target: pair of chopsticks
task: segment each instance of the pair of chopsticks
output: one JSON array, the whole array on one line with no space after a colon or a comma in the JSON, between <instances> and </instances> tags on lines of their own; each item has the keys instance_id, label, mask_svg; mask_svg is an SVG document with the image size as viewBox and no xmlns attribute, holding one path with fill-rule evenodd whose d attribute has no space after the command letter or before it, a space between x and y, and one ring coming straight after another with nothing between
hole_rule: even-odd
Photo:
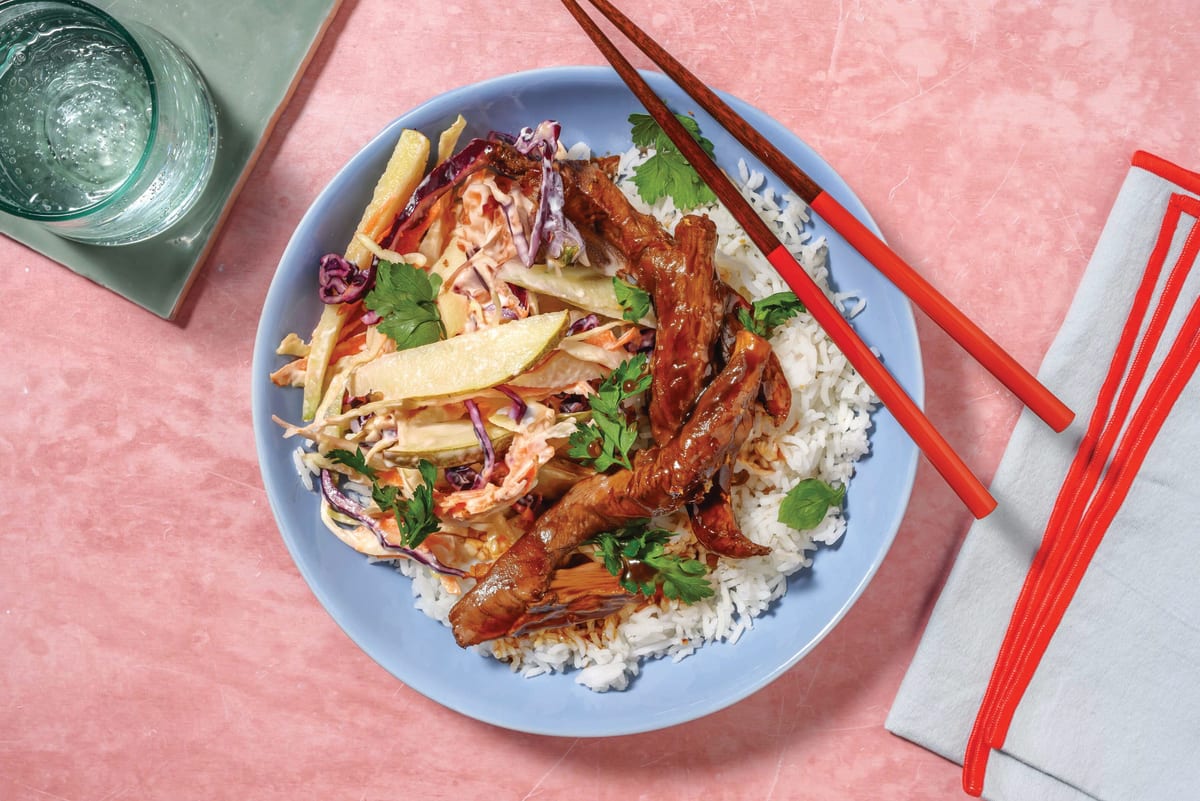
<instances>
[{"instance_id":1,"label":"pair of chopsticks","mask_svg":"<svg viewBox=\"0 0 1200 801\"><path fill-rule=\"evenodd\" d=\"M1163 281L1164 268L1183 215L1200 218L1200 200L1176 193L1170 199L1155 246L1150 255L1085 432L1053 506L1041 542L1019 594L968 741L963 761L963 788L969 795L981 796L990 750L1002 748L1018 705L1112 521L1125 500L1149 450L1184 389L1200 365L1200 297L1195 300L1162 361L1146 383L1169 320L1177 306L1187 276L1200 259L1200 223L1193 223L1173 268ZM1150 307L1157 290L1159 298L1152 313Z\"/></svg>"},{"instance_id":2,"label":"pair of chopsticks","mask_svg":"<svg viewBox=\"0 0 1200 801\"><path fill-rule=\"evenodd\" d=\"M642 104L738 222L933 465L977 519L994 510L996 501L814 282L742 196L740 192L575 0L562 2ZM797 193L820 216L1055 431L1063 431L1075 414L894 252L672 56L606 0L588 1L716 120Z\"/></svg>"}]
</instances>

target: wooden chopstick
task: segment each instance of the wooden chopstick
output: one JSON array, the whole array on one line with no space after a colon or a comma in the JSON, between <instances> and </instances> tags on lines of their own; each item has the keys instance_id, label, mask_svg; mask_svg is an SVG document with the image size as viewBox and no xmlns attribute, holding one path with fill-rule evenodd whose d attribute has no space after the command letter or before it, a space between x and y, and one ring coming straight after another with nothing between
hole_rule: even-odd
<instances>
[{"instance_id":1,"label":"wooden chopstick","mask_svg":"<svg viewBox=\"0 0 1200 801\"><path fill-rule=\"evenodd\" d=\"M753 153L806 203L959 344L1055 431L1063 431L1073 419L1074 413L989 336L812 179L740 116L692 73L607 0L587 0L733 136Z\"/></svg>"},{"instance_id":2,"label":"wooden chopstick","mask_svg":"<svg viewBox=\"0 0 1200 801\"><path fill-rule=\"evenodd\" d=\"M642 104L739 223L826 332L972 513L977 518L985 516L996 507L995 500L854 330L820 288L796 261L723 172L684 128L674 115L575 0L563 0L564 4Z\"/></svg>"}]
</instances>

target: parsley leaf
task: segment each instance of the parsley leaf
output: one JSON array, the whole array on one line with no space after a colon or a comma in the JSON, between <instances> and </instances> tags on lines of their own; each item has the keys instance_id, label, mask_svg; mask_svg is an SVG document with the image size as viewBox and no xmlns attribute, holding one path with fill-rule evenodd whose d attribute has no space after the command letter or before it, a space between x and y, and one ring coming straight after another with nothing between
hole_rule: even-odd
<instances>
[{"instance_id":1,"label":"parsley leaf","mask_svg":"<svg viewBox=\"0 0 1200 801\"><path fill-rule=\"evenodd\" d=\"M371 481L371 498L381 511L394 517L400 534L400 545L414 549L430 534L439 530L440 522L434 513L432 489L436 478L436 468L428 460L421 460L418 467L422 482L408 499L401 497L398 486L379 484L377 472L369 466L360 447L354 453L341 449L329 450L328 455L332 460L352 468Z\"/></svg>"},{"instance_id":2,"label":"parsley leaf","mask_svg":"<svg viewBox=\"0 0 1200 801\"><path fill-rule=\"evenodd\" d=\"M408 264L379 261L377 268L374 287L364 298L364 307L380 315L379 330L396 342L397 348L406 349L438 341L445 333L436 302L437 294L442 278Z\"/></svg>"},{"instance_id":3,"label":"parsley leaf","mask_svg":"<svg viewBox=\"0 0 1200 801\"><path fill-rule=\"evenodd\" d=\"M707 567L698 560L666 553L665 546L672 536L671 532L656 528L647 528L647 520L635 520L616 530L601 533L587 541L593 545L609 573L618 577L621 587L632 594L653 595L660 586L664 597L690 604L715 593L707 578Z\"/></svg>"},{"instance_id":4,"label":"parsley leaf","mask_svg":"<svg viewBox=\"0 0 1200 801\"><path fill-rule=\"evenodd\" d=\"M638 323L649 313L651 306L651 298L648 292L635 285L627 283L614 276L612 280L614 291L617 299L623 310L622 316L627 322Z\"/></svg>"},{"instance_id":5,"label":"parsley leaf","mask_svg":"<svg viewBox=\"0 0 1200 801\"><path fill-rule=\"evenodd\" d=\"M806 530L814 528L822 522L831 507L840 507L844 500L846 486L834 487L817 478L809 478L800 482L789 491L781 504L777 520L797 530Z\"/></svg>"},{"instance_id":6,"label":"parsley leaf","mask_svg":"<svg viewBox=\"0 0 1200 801\"><path fill-rule=\"evenodd\" d=\"M649 389L652 380L648 370L647 354L639 354L622 363L606 377L590 400L592 419L586 424L581 424L569 438L568 455L593 466L602 472L614 466L632 469L629 453L636 441L638 432L636 424L628 420L622 405L627 400Z\"/></svg>"},{"instance_id":7,"label":"parsley leaf","mask_svg":"<svg viewBox=\"0 0 1200 801\"><path fill-rule=\"evenodd\" d=\"M764 338L770 337L776 327L804 311L805 307L793 292L783 291L753 302L751 310L743 308L738 310L738 319L746 329Z\"/></svg>"},{"instance_id":8,"label":"parsley leaf","mask_svg":"<svg viewBox=\"0 0 1200 801\"><path fill-rule=\"evenodd\" d=\"M653 148L656 153L634 169L633 180L643 200L651 204L666 196L673 198L676 208L685 210L716 201L716 197L653 118L644 114L631 114L628 119L632 126L631 138L638 148ZM714 152L713 143L701 135L698 124L693 118L680 114L674 115L709 156Z\"/></svg>"}]
</instances>

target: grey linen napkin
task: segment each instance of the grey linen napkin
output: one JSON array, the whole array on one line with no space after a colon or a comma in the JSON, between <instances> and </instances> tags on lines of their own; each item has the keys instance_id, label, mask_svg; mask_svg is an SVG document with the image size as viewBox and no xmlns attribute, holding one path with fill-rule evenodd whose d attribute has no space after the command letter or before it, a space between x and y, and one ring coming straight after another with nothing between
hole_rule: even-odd
<instances>
[{"instance_id":1,"label":"grey linen napkin","mask_svg":"<svg viewBox=\"0 0 1200 801\"><path fill-rule=\"evenodd\" d=\"M1003 750L991 754L983 796L992 801L1171 801L1200 798L1200 414L1200 374L1189 383L1154 444L1132 490L1100 546L1017 711ZM888 730L959 763L1019 592L1058 491L1087 423L1137 286L1153 248L1172 193L1196 195L1200 178L1146 154L1138 154L1117 198L1063 326L1043 362L1039 378L1078 413L1069 430L1058 435L1026 411L1017 424L992 485L999 508L970 529L886 721ZM1195 265L1149 373L1153 373L1200 288L1200 265ZM1163 275L1175 264L1195 218L1183 215Z\"/></svg>"}]
</instances>

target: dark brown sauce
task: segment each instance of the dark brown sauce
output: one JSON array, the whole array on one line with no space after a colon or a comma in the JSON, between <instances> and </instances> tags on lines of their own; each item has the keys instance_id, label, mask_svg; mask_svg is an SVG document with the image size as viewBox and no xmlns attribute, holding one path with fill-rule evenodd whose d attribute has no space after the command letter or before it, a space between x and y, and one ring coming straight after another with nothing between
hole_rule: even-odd
<instances>
[{"instance_id":1,"label":"dark brown sauce","mask_svg":"<svg viewBox=\"0 0 1200 801\"><path fill-rule=\"evenodd\" d=\"M627 559L620 578L623 583L626 579L631 580L640 586L653 581L657 574L657 570L651 566L639 560Z\"/></svg>"}]
</instances>

